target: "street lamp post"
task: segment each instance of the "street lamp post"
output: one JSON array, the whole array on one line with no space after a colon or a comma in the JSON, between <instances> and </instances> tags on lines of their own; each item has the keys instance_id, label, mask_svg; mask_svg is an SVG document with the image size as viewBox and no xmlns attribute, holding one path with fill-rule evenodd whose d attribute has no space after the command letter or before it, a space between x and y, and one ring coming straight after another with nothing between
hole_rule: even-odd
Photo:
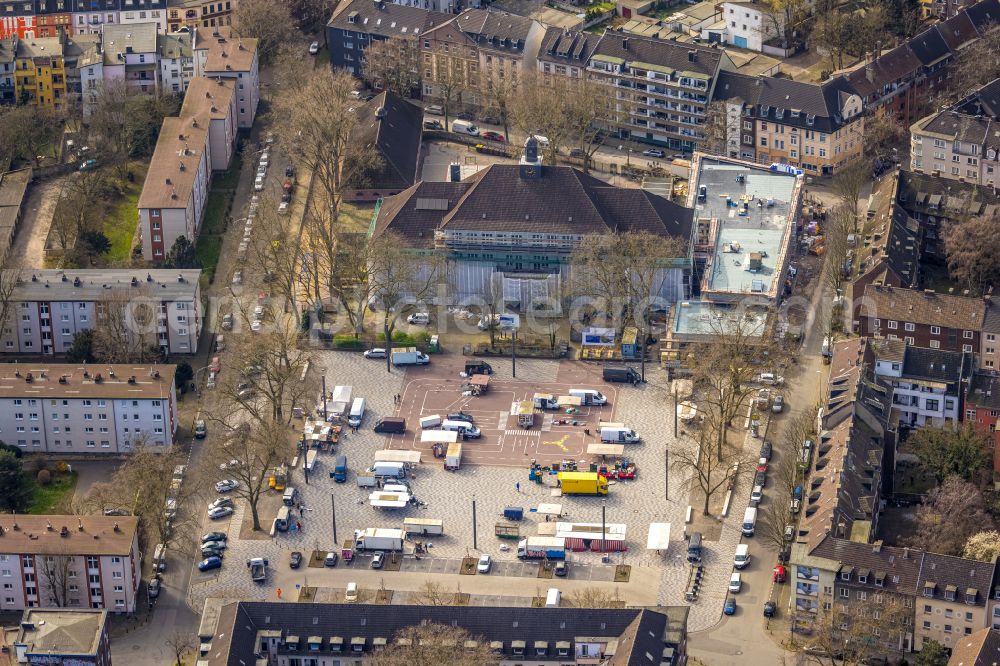
<instances>
[{"instance_id":1,"label":"street lamp post","mask_svg":"<svg viewBox=\"0 0 1000 666\"><path fill-rule=\"evenodd\" d=\"M476 508L476 500L475 495L473 495L472 502L472 517L473 539L473 546L474 550L478 549L477 546L477 531Z\"/></svg>"},{"instance_id":2,"label":"street lamp post","mask_svg":"<svg viewBox=\"0 0 1000 666\"><path fill-rule=\"evenodd\" d=\"M334 486L330 486L331 496L332 524L333 538L335 545L339 545L337 537L337 529L336 512L335 503Z\"/></svg>"},{"instance_id":3,"label":"street lamp post","mask_svg":"<svg viewBox=\"0 0 1000 666\"><path fill-rule=\"evenodd\" d=\"M607 547L606 520L606 499L602 499L602 545L606 552Z\"/></svg>"}]
</instances>

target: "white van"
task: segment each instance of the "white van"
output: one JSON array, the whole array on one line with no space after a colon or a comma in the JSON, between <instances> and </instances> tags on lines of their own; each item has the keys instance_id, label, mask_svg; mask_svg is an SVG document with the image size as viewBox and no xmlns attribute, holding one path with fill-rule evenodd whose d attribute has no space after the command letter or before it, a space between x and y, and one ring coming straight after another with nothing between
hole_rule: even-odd
<instances>
[{"instance_id":1,"label":"white van","mask_svg":"<svg viewBox=\"0 0 1000 666\"><path fill-rule=\"evenodd\" d=\"M299 496L297 489L289 485L284 491L282 500L284 505L289 507L294 506L297 504Z\"/></svg>"},{"instance_id":2,"label":"white van","mask_svg":"<svg viewBox=\"0 0 1000 666\"><path fill-rule=\"evenodd\" d=\"M444 115L444 110L442 106L436 105L430 105L425 108L425 113L432 115L437 115L439 116Z\"/></svg>"},{"instance_id":3,"label":"white van","mask_svg":"<svg viewBox=\"0 0 1000 666\"><path fill-rule=\"evenodd\" d=\"M164 572L166 569L166 546L161 543L155 546L153 560L154 572Z\"/></svg>"},{"instance_id":4,"label":"white van","mask_svg":"<svg viewBox=\"0 0 1000 666\"><path fill-rule=\"evenodd\" d=\"M364 398L356 398L352 403L348 419L348 424L353 427L359 427L363 420L366 407L366 402Z\"/></svg>"},{"instance_id":5,"label":"white van","mask_svg":"<svg viewBox=\"0 0 1000 666\"><path fill-rule=\"evenodd\" d=\"M290 508L287 506L282 506L278 511L275 521L275 528L277 531L284 532L288 530L290 521Z\"/></svg>"},{"instance_id":6,"label":"white van","mask_svg":"<svg viewBox=\"0 0 1000 666\"><path fill-rule=\"evenodd\" d=\"M473 439L478 439L481 435L481 431L471 424L465 421L450 420L446 420L441 423L441 429L448 431L461 432L466 438Z\"/></svg>"},{"instance_id":7,"label":"white van","mask_svg":"<svg viewBox=\"0 0 1000 666\"><path fill-rule=\"evenodd\" d=\"M733 594L740 592L742 585L742 581L740 572L734 572L731 576L728 589Z\"/></svg>"},{"instance_id":8,"label":"white van","mask_svg":"<svg viewBox=\"0 0 1000 666\"><path fill-rule=\"evenodd\" d=\"M757 517L757 508L753 507L748 507L745 512L743 521L741 527L741 531L744 536L749 537L754 536L755 525Z\"/></svg>"},{"instance_id":9,"label":"white van","mask_svg":"<svg viewBox=\"0 0 1000 666\"><path fill-rule=\"evenodd\" d=\"M552 608L560 607L561 594L560 590L557 588L548 588L545 607Z\"/></svg>"},{"instance_id":10,"label":"white van","mask_svg":"<svg viewBox=\"0 0 1000 666\"><path fill-rule=\"evenodd\" d=\"M452 126L452 131L456 133L463 134L478 135L479 131L478 127L473 122L462 120L454 120Z\"/></svg>"},{"instance_id":11,"label":"white van","mask_svg":"<svg viewBox=\"0 0 1000 666\"><path fill-rule=\"evenodd\" d=\"M574 389L569 389L569 396L580 398L583 405L607 405L607 399L600 391L589 389Z\"/></svg>"},{"instance_id":12,"label":"white van","mask_svg":"<svg viewBox=\"0 0 1000 666\"><path fill-rule=\"evenodd\" d=\"M750 563L749 544L739 544L736 550L734 560L734 567L737 569L744 569Z\"/></svg>"}]
</instances>

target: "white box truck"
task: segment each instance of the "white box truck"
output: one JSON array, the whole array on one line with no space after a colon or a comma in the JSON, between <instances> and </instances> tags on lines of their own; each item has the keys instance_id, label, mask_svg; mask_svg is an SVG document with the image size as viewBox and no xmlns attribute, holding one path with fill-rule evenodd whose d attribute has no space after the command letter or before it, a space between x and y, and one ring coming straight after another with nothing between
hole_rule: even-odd
<instances>
[{"instance_id":1,"label":"white box truck","mask_svg":"<svg viewBox=\"0 0 1000 666\"><path fill-rule=\"evenodd\" d=\"M439 519L405 518L403 522L403 531L406 535L437 536L444 534L443 525L443 521Z\"/></svg>"},{"instance_id":2,"label":"white box truck","mask_svg":"<svg viewBox=\"0 0 1000 666\"><path fill-rule=\"evenodd\" d=\"M600 432L601 436L601 441L607 443L637 443L641 441L639 435L632 430L626 427L602 427Z\"/></svg>"},{"instance_id":3,"label":"white box truck","mask_svg":"<svg viewBox=\"0 0 1000 666\"><path fill-rule=\"evenodd\" d=\"M456 470L460 468L462 456L462 444L457 442L448 444L448 447L444 466L446 470Z\"/></svg>"},{"instance_id":4,"label":"white box truck","mask_svg":"<svg viewBox=\"0 0 1000 666\"><path fill-rule=\"evenodd\" d=\"M429 364L430 359L427 355L420 352L414 347L406 348L396 349L392 350L391 359L394 366L421 365Z\"/></svg>"},{"instance_id":5,"label":"white box truck","mask_svg":"<svg viewBox=\"0 0 1000 666\"><path fill-rule=\"evenodd\" d=\"M442 417L439 415L428 415L419 419L420 428L422 429L437 428L442 423Z\"/></svg>"},{"instance_id":6,"label":"white box truck","mask_svg":"<svg viewBox=\"0 0 1000 666\"><path fill-rule=\"evenodd\" d=\"M355 531L355 540L354 548L357 550L370 550L401 551L403 547L404 535L403 530L394 528L366 528L368 529Z\"/></svg>"},{"instance_id":7,"label":"white box truck","mask_svg":"<svg viewBox=\"0 0 1000 666\"><path fill-rule=\"evenodd\" d=\"M591 389L570 389L569 394L572 397L580 398L582 405L594 405L599 406L607 404L607 398L599 391Z\"/></svg>"},{"instance_id":8,"label":"white box truck","mask_svg":"<svg viewBox=\"0 0 1000 666\"><path fill-rule=\"evenodd\" d=\"M406 475L406 468L404 463L396 462L377 462L370 471L377 477L404 478Z\"/></svg>"}]
</instances>

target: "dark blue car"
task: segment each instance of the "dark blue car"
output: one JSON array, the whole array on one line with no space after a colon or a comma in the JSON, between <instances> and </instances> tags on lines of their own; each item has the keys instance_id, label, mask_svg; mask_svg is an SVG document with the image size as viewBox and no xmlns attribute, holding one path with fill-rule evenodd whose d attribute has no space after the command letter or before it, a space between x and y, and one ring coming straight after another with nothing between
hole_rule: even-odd
<instances>
[{"instance_id":1,"label":"dark blue car","mask_svg":"<svg viewBox=\"0 0 1000 666\"><path fill-rule=\"evenodd\" d=\"M724 607L724 615L734 615L737 607L736 600L731 597L726 600Z\"/></svg>"},{"instance_id":2,"label":"dark blue car","mask_svg":"<svg viewBox=\"0 0 1000 666\"><path fill-rule=\"evenodd\" d=\"M217 556L210 556L198 563L198 569L203 572L222 567L222 559Z\"/></svg>"}]
</instances>

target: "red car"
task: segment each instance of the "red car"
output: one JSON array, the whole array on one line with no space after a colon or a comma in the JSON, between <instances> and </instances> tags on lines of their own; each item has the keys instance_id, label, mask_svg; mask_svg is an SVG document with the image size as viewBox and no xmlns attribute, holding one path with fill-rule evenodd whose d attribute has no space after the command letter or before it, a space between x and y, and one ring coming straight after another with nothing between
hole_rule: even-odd
<instances>
[{"instance_id":1,"label":"red car","mask_svg":"<svg viewBox=\"0 0 1000 666\"><path fill-rule=\"evenodd\" d=\"M505 138L504 135L498 132L487 130L485 130L480 133L481 137L488 140L500 142L505 142Z\"/></svg>"},{"instance_id":2,"label":"red car","mask_svg":"<svg viewBox=\"0 0 1000 666\"><path fill-rule=\"evenodd\" d=\"M785 567L781 565L776 565L773 570L773 581L777 583L784 583L786 579L786 571Z\"/></svg>"}]
</instances>

